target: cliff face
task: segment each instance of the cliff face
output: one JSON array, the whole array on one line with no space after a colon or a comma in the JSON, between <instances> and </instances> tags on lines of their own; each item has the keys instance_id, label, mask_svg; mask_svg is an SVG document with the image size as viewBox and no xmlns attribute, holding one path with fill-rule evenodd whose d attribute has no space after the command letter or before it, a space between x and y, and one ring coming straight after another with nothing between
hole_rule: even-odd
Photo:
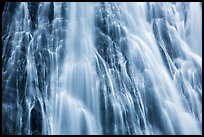
<instances>
[{"instance_id":1,"label":"cliff face","mask_svg":"<svg viewBox=\"0 0 204 137\"><path fill-rule=\"evenodd\" d=\"M3 3L2 22L2 102L2 124L3 134L201 134L202 122L202 33L202 4L198 3L105 3L88 3L38 2L14 2L10 3Z\"/></svg>"}]
</instances>

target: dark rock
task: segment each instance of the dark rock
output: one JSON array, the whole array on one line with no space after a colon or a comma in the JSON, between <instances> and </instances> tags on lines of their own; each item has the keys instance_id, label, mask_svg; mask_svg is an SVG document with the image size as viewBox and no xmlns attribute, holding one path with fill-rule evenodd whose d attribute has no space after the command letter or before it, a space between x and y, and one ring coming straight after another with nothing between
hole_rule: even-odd
<instances>
[{"instance_id":1,"label":"dark rock","mask_svg":"<svg viewBox=\"0 0 204 137\"><path fill-rule=\"evenodd\" d=\"M41 135L42 133L42 123L43 119L41 109L40 103L41 102L37 101L34 107L31 111L31 129L32 135Z\"/></svg>"}]
</instances>

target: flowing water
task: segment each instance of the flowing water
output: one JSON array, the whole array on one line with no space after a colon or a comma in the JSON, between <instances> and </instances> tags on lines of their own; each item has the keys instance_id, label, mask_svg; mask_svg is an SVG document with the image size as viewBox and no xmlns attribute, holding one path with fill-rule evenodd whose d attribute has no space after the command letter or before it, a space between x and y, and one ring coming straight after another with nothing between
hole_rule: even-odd
<instances>
[{"instance_id":1,"label":"flowing water","mask_svg":"<svg viewBox=\"0 0 204 137\"><path fill-rule=\"evenodd\" d=\"M151 3L137 2L129 3L109 3L39 2L6 3L2 15L2 41L3 45L2 52L2 124L3 134L202 134L202 3Z\"/></svg>"}]
</instances>

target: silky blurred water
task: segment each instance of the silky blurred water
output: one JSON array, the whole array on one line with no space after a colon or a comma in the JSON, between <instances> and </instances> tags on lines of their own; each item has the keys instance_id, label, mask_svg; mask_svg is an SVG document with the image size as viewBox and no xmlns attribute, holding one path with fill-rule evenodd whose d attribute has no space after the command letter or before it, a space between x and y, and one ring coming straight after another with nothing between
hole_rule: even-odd
<instances>
[{"instance_id":1,"label":"silky blurred water","mask_svg":"<svg viewBox=\"0 0 204 137\"><path fill-rule=\"evenodd\" d=\"M167 134L202 134L202 7L201 3L179 2L158 3L152 2L104 2L98 3L84 2L18 2L16 3L6 3L2 16L2 41L3 45L2 52L2 123L3 134Z\"/></svg>"}]
</instances>

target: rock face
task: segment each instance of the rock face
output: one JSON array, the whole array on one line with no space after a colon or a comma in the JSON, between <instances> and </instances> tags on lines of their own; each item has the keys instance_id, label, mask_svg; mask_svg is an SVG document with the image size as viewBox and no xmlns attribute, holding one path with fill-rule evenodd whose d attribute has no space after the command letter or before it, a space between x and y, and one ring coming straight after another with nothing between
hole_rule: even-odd
<instances>
[{"instance_id":1,"label":"rock face","mask_svg":"<svg viewBox=\"0 0 204 137\"><path fill-rule=\"evenodd\" d=\"M56 134L168 134L201 134L202 122L202 57L199 51L202 47L201 31L202 25L202 4L196 3L115 3L111 2L91 3L35 2L10 2L2 4L2 77L2 133L6 135L17 134L29 134L33 135ZM195 12L198 18L194 18ZM195 33L197 37L193 37Z\"/></svg>"},{"instance_id":2,"label":"rock face","mask_svg":"<svg viewBox=\"0 0 204 137\"><path fill-rule=\"evenodd\" d=\"M50 63L51 59L49 53L49 47L52 48L54 43L57 48L56 41L62 40L57 37L54 38L58 40L51 40L52 35L56 32L48 32L51 28L54 14L53 9L53 3L47 4L51 6L49 7L47 12L49 15L48 20L42 23L39 17L40 8L44 5L37 2L29 2L27 3L6 3L3 14L3 47L3 78L3 99L4 105L9 105L12 110L4 111L3 116L4 120L9 121L3 128L3 134L47 134L48 132L43 125L45 126L42 114L46 112L44 101L46 93L49 97L50 92L47 94L47 91L50 90L50 71ZM41 28L38 27L49 22L50 26L47 25ZM14 119L8 120L12 118L11 115L15 115ZM45 83L49 85L46 86Z\"/></svg>"},{"instance_id":3,"label":"rock face","mask_svg":"<svg viewBox=\"0 0 204 137\"><path fill-rule=\"evenodd\" d=\"M39 101L37 102L36 103L34 107L31 111L31 127L32 135L41 135L42 133L42 123L43 119L42 115L41 108Z\"/></svg>"}]
</instances>

